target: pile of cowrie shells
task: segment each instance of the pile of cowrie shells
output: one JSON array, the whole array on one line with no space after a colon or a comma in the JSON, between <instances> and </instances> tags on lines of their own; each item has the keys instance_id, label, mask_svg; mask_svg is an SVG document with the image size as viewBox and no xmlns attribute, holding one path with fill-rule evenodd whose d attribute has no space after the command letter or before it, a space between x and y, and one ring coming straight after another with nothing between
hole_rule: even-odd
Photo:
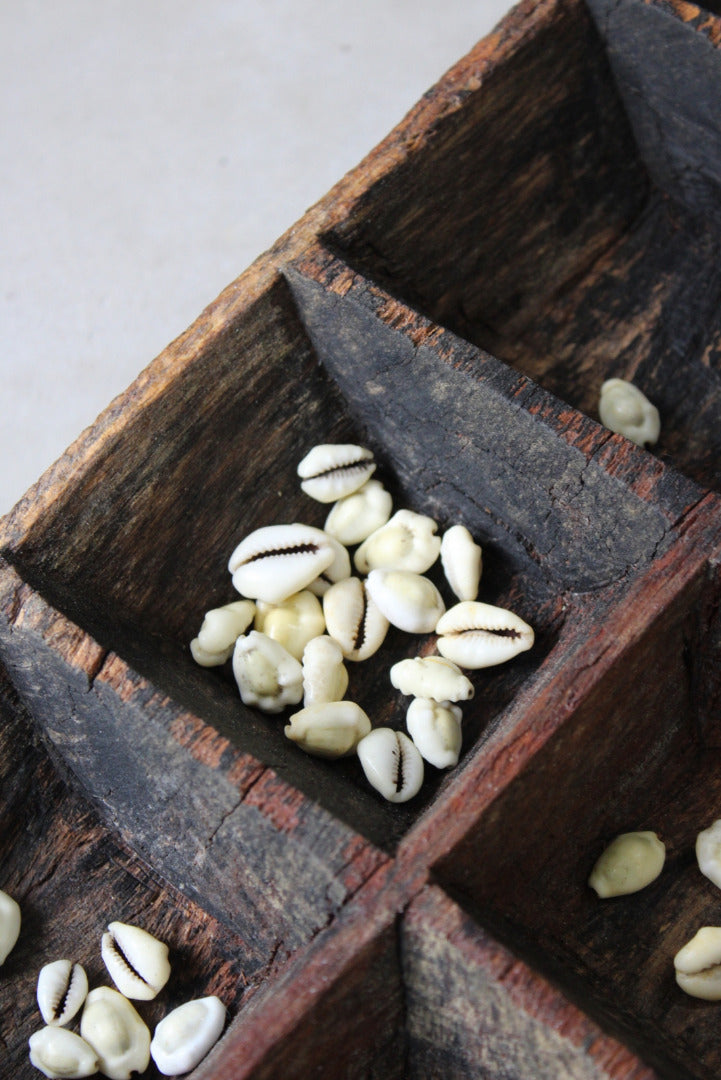
<instances>
[{"instance_id":1,"label":"pile of cowrie shells","mask_svg":"<svg viewBox=\"0 0 721 1080\"><path fill-rule=\"evenodd\" d=\"M369 449L353 444L321 444L312 448L297 466L302 490L313 499L331 506L323 529L297 522L261 527L246 536L232 552L228 565L234 587L243 599L208 611L189 649L197 663L210 668L230 661L243 703L273 715L303 703L284 728L286 736L310 754L332 759L356 754L369 783L390 802L404 802L416 795L424 782L424 762L442 770L457 765L462 739L460 701L472 698L474 686L461 669L480 669L505 662L533 645L534 630L514 613L476 600L482 572L482 551L465 526L455 523L440 536L434 519L404 508L393 513L392 496L373 474L377 466ZM403 660L390 667L390 683L402 694L412 698L406 717L408 735L391 728L374 728L362 705L344 698L349 682L346 664L364 661L377 654L391 625L412 635L436 634L438 655ZM437 586L425 574L439 558L457 603L448 609ZM356 546L352 565L348 548Z\"/></svg>"},{"instance_id":2,"label":"pile of cowrie shells","mask_svg":"<svg viewBox=\"0 0 721 1080\"><path fill-rule=\"evenodd\" d=\"M172 1010L156 1025L153 1036L131 1001L153 1000L167 983L171 972L167 946L141 927L112 921L101 939L101 955L116 989L104 985L91 990L83 966L64 958L43 965L37 981L37 1002L45 1026L29 1037L30 1063L50 1079L79 1080L99 1073L114 1080L129 1080L131 1073L144 1073L152 1059L162 1075L175 1076L190 1072L202 1060L223 1032L226 1016L225 1006L215 995L188 1001ZM19 937L21 917L18 903L0 890L0 965L4 962ZM80 1013L79 1034L67 1027Z\"/></svg>"}]
</instances>

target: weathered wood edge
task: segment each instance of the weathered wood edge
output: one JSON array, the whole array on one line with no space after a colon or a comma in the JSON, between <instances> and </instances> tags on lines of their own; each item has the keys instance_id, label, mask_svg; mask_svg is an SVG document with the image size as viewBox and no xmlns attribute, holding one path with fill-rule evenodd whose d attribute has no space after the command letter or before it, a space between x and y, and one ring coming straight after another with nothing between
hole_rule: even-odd
<instances>
[{"instance_id":1,"label":"weathered wood edge","mask_svg":"<svg viewBox=\"0 0 721 1080\"><path fill-rule=\"evenodd\" d=\"M449 856L473 829L486 808L529 764L542 747L568 722L595 685L621 660L629 647L643 635L652 621L689 588L692 581L707 570L718 578L721 555L721 500L710 494L678 525L678 540L615 598L598 596L592 604L569 610L558 644L529 687L521 691L510 708L503 724L484 745L484 753L469 757L466 765L450 782L444 794L444 815L426 812L410 830L398 848L397 864L412 863L422 854L432 869ZM701 672L709 661L700 651L695 660Z\"/></svg>"},{"instance_id":2,"label":"weathered wood edge","mask_svg":"<svg viewBox=\"0 0 721 1080\"><path fill-rule=\"evenodd\" d=\"M0 566L0 629L6 666L31 714L37 714L40 700L46 723L45 742L60 772L71 774L102 816L153 869L219 919L245 936L256 965L261 966L270 954L290 954L317 933L387 863L389 858L249 753L240 751L224 736L165 697L113 653L108 653L30 590L10 567ZM123 715L122 726L110 721L116 711Z\"/></svg>"},{"instance_id":3,"label":"weathered wood edge","mask_svg":"<svg viewBox=\"0 0 721 1080\"><path fill-rule=\"evenodd\" d=\"M109 442L120 439L129 420L161 395L167 385L237 319L275 280L281 268L296 257L322 233L330 231L336 223L344 219L367 188L387 176L400 163L418 153L433 136L434 127L448 114L461 109L468 94L482 91L484 81L548 21L552 21L561 9L578 6L583 0L522 0L490 35L480 41L431 88L377 147L373 150L261 256L210 303L189 328L176 339L140 373L128 389L116 397L89 428L85 430L27 492L9 514L0 520L0 548L8 550L23 540L68 484L77 484Z\"/></svg>"},{"instance_id":4,"label":"weathered wood edge","mask_svg":"<svg viewBox=\"0 0 721 1080\"><path fill-rule=\"evenodd\" d=\"M605 44L618 89L625 105L642 158L656 184L671 197L697 214L717 219L721 213L721 132L717 104L721 90L721 19L696 4L680 0L586 0Z\"/></svg>"}]
</instances>

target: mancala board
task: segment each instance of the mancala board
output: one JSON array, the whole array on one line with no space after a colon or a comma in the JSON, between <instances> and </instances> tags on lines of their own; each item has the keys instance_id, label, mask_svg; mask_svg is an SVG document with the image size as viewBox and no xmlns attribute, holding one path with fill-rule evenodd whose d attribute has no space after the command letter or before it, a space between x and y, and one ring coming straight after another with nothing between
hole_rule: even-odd
<instances>
[{"instance_id":1,"label":"mancala board","mask_svg":"<svg viewBox=\"0 0 721 1080\"><path fill-rule=\"evenodd\" d=\"M720 1005L688 998L674 983L673 955L703 924L721 923L721 895L695 865L695 835L721 815L720 435L721 149L718 117L721 17L679 0L525 0L438 83L372 153L213 303L76 442L2 522L1 608L3 829L0 886L18 899L25 915L20 941L1 971L3 1075L30 1078L26 1039L39 1025L33 984L40 965L69 952L102 982L98 940L110 918L141 923L169 944L174 973L163 996L145 1008L148 1023L187 997L217 992L231 1017L225 1035L193 1075L200 1079L321 1078L713 1078L721 1068ZM194 665L187 647L207 609L234 598L226 563L235 543L260 525L298 520L322 526L327 510L301 493L295 466L315 442L367 444L397 505L468 527L485 550L480 599L515 610L536 629L535 646L506 665L474 673L475 697L464 706L462 762L449 772L431 770L417 798L392 806L370 789L356 760L330 762L305 755L283 736L283 721L244 707L228 673ZM642 892L602 903L587 885L589 870L611 837L632 829L654 829L668 849L662 875ZM600 384L615 376L633 379L660 408L663 432L653 454L602 428L596 411ZM377 659L352 671L352 691L377 725L403 729L406 702L390 687L385 668L433 642L392 633Z\"/></svg>"}]
</instances>

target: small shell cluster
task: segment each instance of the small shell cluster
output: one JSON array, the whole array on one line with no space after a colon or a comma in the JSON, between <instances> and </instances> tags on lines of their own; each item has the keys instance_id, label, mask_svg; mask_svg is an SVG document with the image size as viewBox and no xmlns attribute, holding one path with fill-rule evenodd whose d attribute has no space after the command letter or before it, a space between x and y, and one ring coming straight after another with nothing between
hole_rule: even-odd
<instances>
[{"instance_id":1,"label":"small shell cluster","mask_svg":"<svg viewBox=\"0 0 721 1080\"><path fill-rule=\"evenodd\" d=\"M47 963L40 971L37 984L37 1004L45 1026L29 1038L30 1062L48 1078L85 1078L99 1073L114 1080L128 1080L132 1074L145 1072L152 1058L162 1075L178 1075L191 1071L205 1056L221 1034L225 1023L225 1007L216 996L189 1001L172 1010L157 1025L153 1035L132 1002L153 1000L165 986L170 976L169 950L165 944L140 927L115 921L110 923L101 941L101 955L115 987L101 986L90 990L84 967L65 958ZM79 1032L72 1032L68 1026L80 1014Z\"/></svg>"},{"instance_id":2,"label":"small shell cluster","mask_svg":"<svg viewBox=\"0 0 721 1080\"><path fill-rule=\"evenodd\" d=\"M657 879L664 868L666 855L665 845L653 831L639 831L620 834L611 841L598 858L587 881L601 899L623 897L641 890ZM676 983L687 995L709 1001L721 1001L721 926L702 926L687 943L678 950L673 959ZM697 834L695 850L698 867L702 874L721 889L721 820L717 820Z\"/></svg>"},{"instance_id":3,"label":"small shell cluster","mask_svg":"<svg viewBox=\"0 0 721 1080\"><path fill-rule=\"evenodd\" d=\"M353 444L322 444L312 448L297 467L301 489L314 500L331 505L322 529L299 522L258 527L235 546L228 563L232 584L243 599L208 612L190 649L196 661L207 666L231 661L242 702L274 715L296 706L284 729L286 736L309 754L332 759L356 754L370 785L391 802L407 801L420 791L426 763L441 770L457 764L462 742L461 709L457 703L473 697L473 684L461 669L480 669L505 662L534 645L534 630L514 613L476 600L482 573L482 551L464 524L453 524L440 536L434 519L407 509L393 510L392 497L374 474L376 465L370 450ZM407 733L375 727L360 704L344 698L349 686L348 666L378 654L391 626L412 635L436 634L439 656L425 656L399 662L390 668L391 686L413 699L407 709ZM448 609L438 587L426 574L440 558L448 587L458 602Z\"/></svg>"}]
</instances>

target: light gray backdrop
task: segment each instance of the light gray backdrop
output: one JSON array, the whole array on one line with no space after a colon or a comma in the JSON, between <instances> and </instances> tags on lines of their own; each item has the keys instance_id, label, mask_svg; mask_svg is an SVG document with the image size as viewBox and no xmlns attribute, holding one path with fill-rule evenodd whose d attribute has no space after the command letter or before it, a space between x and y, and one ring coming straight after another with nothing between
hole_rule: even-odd
<instances>
[{"instance_id":1,"label":"light gray backdrop","mask_svg":"<svg viewBox=\"0 0 721 1080\"><path fill-rule=\"evenodd\" d=\"M0 275L0 514L5 513L61 452L170 340L184 330L209 301L371 149L435 80L493 26L512 5L508 0L206 0L0 0Z\"/></svg>"}]
</instances>

